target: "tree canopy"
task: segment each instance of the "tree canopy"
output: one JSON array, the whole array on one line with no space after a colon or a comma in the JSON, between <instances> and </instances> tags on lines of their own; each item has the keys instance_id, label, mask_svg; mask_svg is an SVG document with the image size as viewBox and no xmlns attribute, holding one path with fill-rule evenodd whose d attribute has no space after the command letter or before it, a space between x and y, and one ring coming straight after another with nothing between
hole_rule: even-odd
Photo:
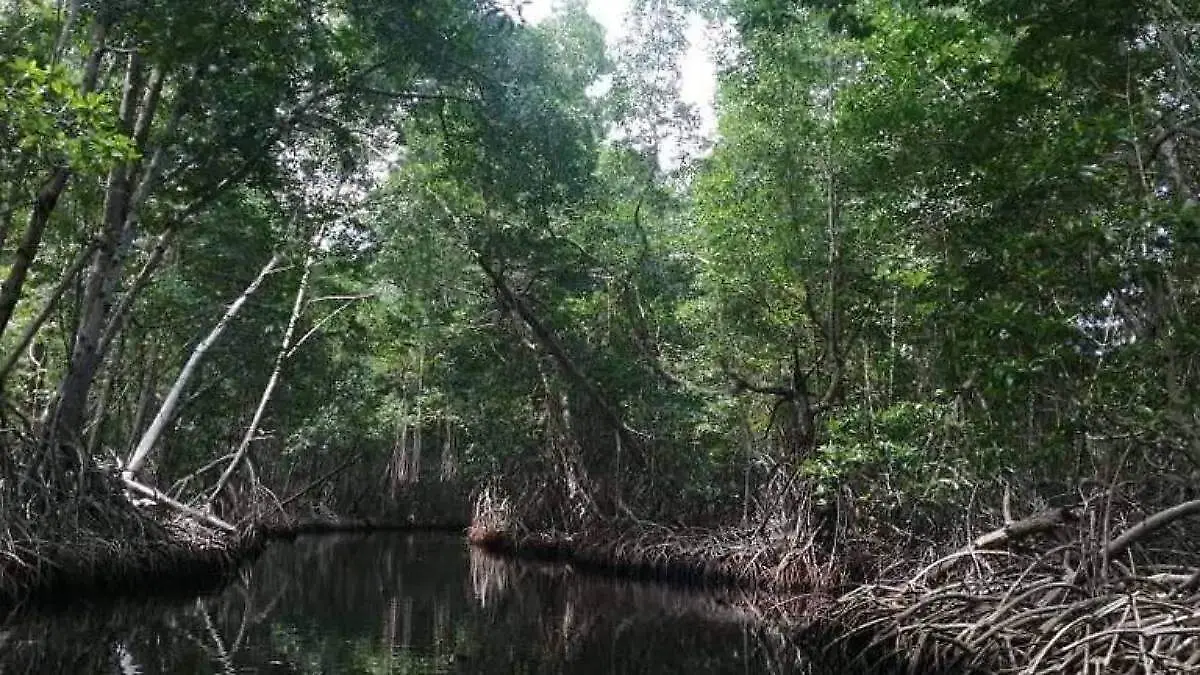
<instances>
[{"instance_id":1,"label":"tree canopy","mask_svg":"<svg viewBox=\"0 0 1200 675\"><path fill-rule=\"evenodd\" d=\"M873 528L890 519L945 529L976 492L1016 485L1052 500L1087 479L1109 480L1136 465L1141 476L1193 476L1200 452L1196 415L1199 305L1200 13L1188 3L973 0L731 0L725 3L635 2L628 40L616 49L578 1L536 26L489 0L55 3L17 0L0 11L0 436L8 446L0 484L15 496L33 485L68 487L80 465L114 467L189 499L230 511L260 487L288 492L351 460L356 463L320 496L343 510L377 507L411 482L456 478L517 494L528 517L551 525L636 516L699 521L742 518L786 527L801 504L851 509ZM686 24L701 15L726 28L713 146L676 165L663 162L663 147L696 138L696 112L679 101L679 57L687 50ZM1187 489L1144 482L1180 498Z\"/></svg>"}]
</instances>

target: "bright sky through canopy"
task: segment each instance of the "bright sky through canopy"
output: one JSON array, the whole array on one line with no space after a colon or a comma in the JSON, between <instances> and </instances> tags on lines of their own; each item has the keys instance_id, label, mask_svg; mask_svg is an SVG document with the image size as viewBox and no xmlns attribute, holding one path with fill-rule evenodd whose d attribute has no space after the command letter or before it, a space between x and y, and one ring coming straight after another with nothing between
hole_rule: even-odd
<instances>
[{"instance_id":1,"label":"bright sky through canopy","mask_svg":"<svg viewBox=\"0 0 1200 675\"><path fill-rule=\"evenodd\" d=\"M694 16L689 20L687 35L690 45L681 65L681 77L680 95L683 100L696 106L700 113L702 125L701 130L704 136L711 138L715 132L715 104L716 70L711 54L711 39L705 30L705 24L700 16ZM626 18L631 9L631 0L587 0L588 13L605 28L608 44L613 45L621 40L626 32ZM551 15L556 4L554 0L528 0L520 5L520 15L530 23L539 23Z\"/></svg>"}]
</instances>

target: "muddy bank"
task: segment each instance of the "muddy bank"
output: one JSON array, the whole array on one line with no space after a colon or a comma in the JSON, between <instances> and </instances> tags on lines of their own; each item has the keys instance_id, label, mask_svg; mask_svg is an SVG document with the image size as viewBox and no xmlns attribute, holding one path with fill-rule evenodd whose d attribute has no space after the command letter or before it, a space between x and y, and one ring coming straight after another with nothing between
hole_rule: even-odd
<instances>
[{"instance_id":1,"label":"muddy bank","mask_svg":"<svg viewBox=\"0 0 1200 675\"><path fill-rule=\"evenodd\" d=\"M13 542L13 549L35 551L22 559L8 555L0 564L0 617L26 605L56 604L85 596L117 596L129 594L202 593L218 590L243 566L253 562L271 541L287 541L302 535L347 533L397 532L462 534L467 528L467 523L452 520L424 522L363 518L327 518L323 519L304 519L255 524L231 535L212 533L192 527L169 536L151 536L135 541L109 541L90 536L58 543L38 542L36 546Z\"/></svg>"},{"instance_id":2,"label":"muddy bank","mask_svg":"<svg viewBox=\"0 0 1200 675\"><path fill-rule=\"evenodd\" d=\"M364 518L293 519L252 525L232 534L213 532L177 521L164 530L151 520L140 538L103 538L93 533L83 533L61 541L9 542L10 553L0 558L0 618L31 605L54 605L89 597L183 593L202 594L221 589L242 566L252 563L271 541L287 541L306 534L390 532L431 532L462 534L468 524L451 520L426 522Z\"/></svg>"},{"instance_id":3,"label":"muddy bank","mask_svg":"<svg viewBox=\"0 0 1200 675\"><path fill-rule=\"evenodd\" d=\"M811 582L780 573L799 563L788 561L761 547L754 551L744 533L713 534L669 532L662 528L654 532L622 533L602 542L593 531L583 544L583 537L545 534L508 535L472 529L472 575L480 597L500 595L513 584L505 578L514 569L550 577L572 576L580 572L595 579L593 583L606 587L621 578L639 593L673 598L665 607L702 605L707 613L732 622L758 626L799 655L817 672L840 673L994 673L994 663L967 664L963 659L911 659L856 627L838 604L840 598L826 589L813 589ZM720 560L718 541L736 555ZM577 604L584 607L593 605L582 598ZM587 588L589 584L576 581L578 588Z\"/></svg>"},{"instance_id":4,"label":"muddy bank","mask_svg":"<svg viewBox=\"0 0 1200 675\"><path fill-rule=\"evenodd\" d=\"M271 541L287 541L301 535L316 534L390 532L462 534L468 524L451 520L427 522L363 518L298 519L255 524L228 536L185 525L170 533L148 531L142 539L109 541L90 534L60 542L10 543L12 550L26 552L24 556L9 554L0 561L0 618L31 606L54 606L87 597L107 597L181 594L203 594L218 591L244 566L252 563Z\"/></svg>"}]
</instances>

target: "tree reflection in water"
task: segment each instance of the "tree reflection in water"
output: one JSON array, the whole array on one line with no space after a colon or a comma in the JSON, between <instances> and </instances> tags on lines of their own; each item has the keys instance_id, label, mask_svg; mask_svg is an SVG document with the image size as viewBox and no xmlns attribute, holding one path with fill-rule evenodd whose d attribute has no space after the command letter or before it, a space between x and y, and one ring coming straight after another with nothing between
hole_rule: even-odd
<instances>
[{"instance_id":1,"label":"tree reflection in water","mask_svg":"<svg viewBox=\"0 0 1200 675\"><path fill-rule=\"evenodd\" d=\"M9 623L0 631L0 673L327 673L824 673L805 664L799 649L778 630L760 624L735 595L689 592L651 584L621 583L573 573L569 570L506 562L469 550L461 538L431 535L378 535L361 537L315 537L268 549L258 563L217 596L109 604L80 604Z\"/></svg>"}]
</instances>

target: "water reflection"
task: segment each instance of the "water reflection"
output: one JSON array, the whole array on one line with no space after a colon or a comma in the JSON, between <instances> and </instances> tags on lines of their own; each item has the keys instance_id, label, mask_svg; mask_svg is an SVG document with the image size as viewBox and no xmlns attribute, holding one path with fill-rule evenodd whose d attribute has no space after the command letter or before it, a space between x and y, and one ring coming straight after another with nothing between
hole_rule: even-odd
<instances>
[{"instance_id":1,"label":"water reflection","mask_svg":"<svg viewBox=\"0 0 1200 675\"><path fill-rule=\"evenodd\" d=\"M759 624L737 597L686 592L649 584L619 583L573 573L569 570L507 563L469 550L460 538L431 535L376 535L367 537L316 537L269 548L257 564L218 596L102 606L75 605L64 612L27 619L0 629L0 673L460 673L801 673L813 671L780 632Z\"/></svg>"}]
</instances>

